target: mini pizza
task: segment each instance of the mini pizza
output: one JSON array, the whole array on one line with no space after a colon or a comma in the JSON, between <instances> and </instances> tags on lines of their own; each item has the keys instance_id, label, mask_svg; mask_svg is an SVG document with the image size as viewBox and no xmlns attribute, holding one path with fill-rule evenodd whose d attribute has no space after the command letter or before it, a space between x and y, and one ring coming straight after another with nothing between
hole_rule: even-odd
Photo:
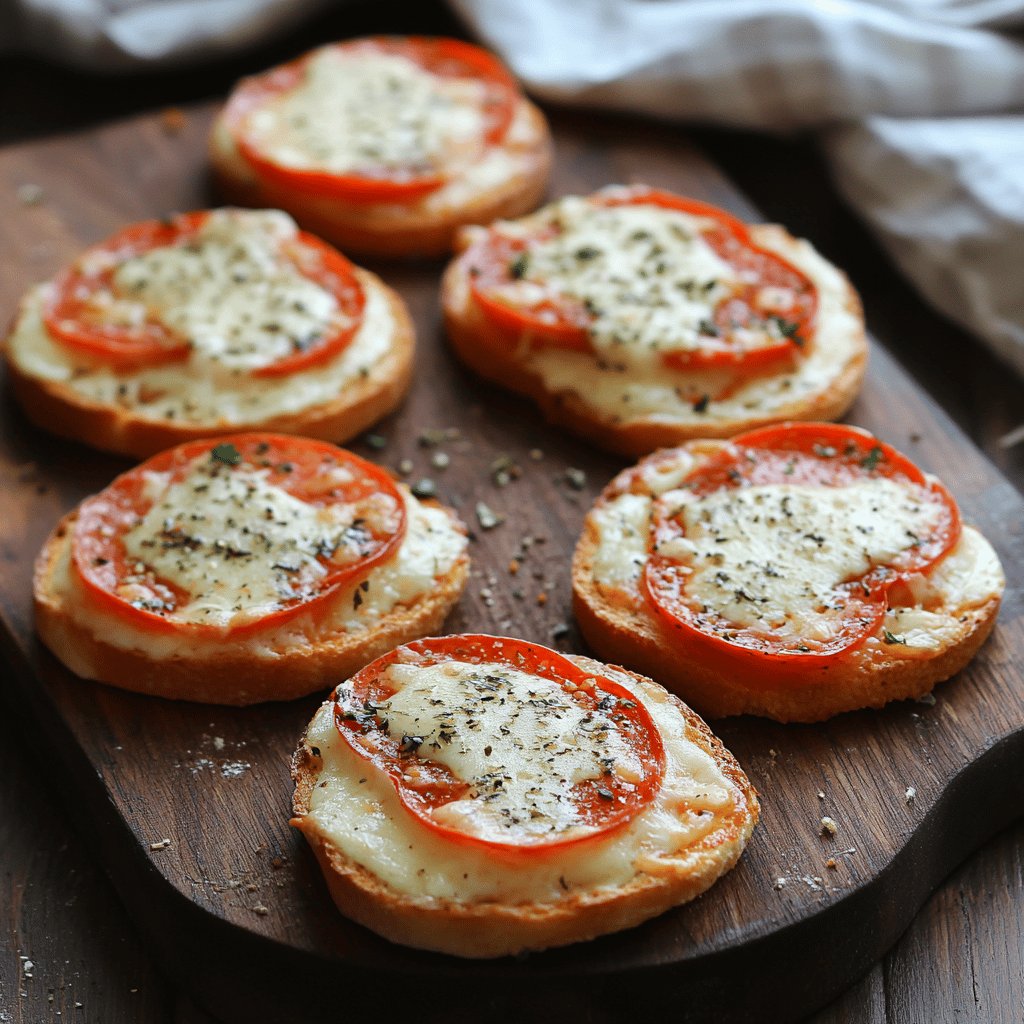
<instances>
[{"instance_id":1,"label":"mini pizza","mask_svg":"<svg viewBox=\"0 0 1024 1024\"><path fill-rule=\"evenodd\" d=\"M247 429L262 429L340 441L350 438L396 407L409 387L414 353L413 326L401 298L371 273L353 266L344 256L315 237L298 230L291 218L281 212L220 209L133 224L85 251L66 271L28 293L4 347L14 390L29 418L41 428L112 452L143 457L184 441Z\"/></svg>"},{"instance_id":2,"label":"mini pizza","mask_svg":"<svg viewBox=\"0 0 1024 1024\"><path fill-rule=\"evenodd\" d=\"M437 630L460 596L468 574L465 528L448 508L420 502L382 470L344 450L322 442L281 435L245 434L183 445L164 452L124 474L63 519L45 544L34 569L36 625L43 642L73 673L123 688L163 697L232 705L291 699L329 685L400 643Z\"/></svg>"},{"instance_id":3,"label":"mini pizza","mask_svg":"<svg viewBox=\"0 0 1024 1024\"><path fill-rule=\"evenodd\" d=\"M522 640L467 634L423 640L395 649L343 683L315 715L295 756L294 824L305 834L324 872L332 896L343 913L394 942L466 957L486 958L568 944L632 926L697 896L736 863L759 816L756 794L733 757L692 711L649 679L586 658L566 656Z\"/></svg>"},{"instance_id":4,"label":"mini pizza","mask_svg":"<svg viewBox=\"0 0 1024 1024\"><path fill-rule=\"evenodd\" d=\"M584 636L596 652L646 672L711 716L751 713L783 721L815 721L845 711L921 696L965 667L993 629L1005 581L996 553L977 530L961 524L959 509L946 488L895 450L859 428L799 423L760 428L726 442L700 441L656 453L612 480L588 515L573 563L574 609Z\"/></svg>"},{"instance_id":5,"label":"mini pizza","mask_svg":"<svg viewBox=\"0 0 1024 1024\"><path fill-rule=\"evenodd\" d=\"M775 225L747 225L726 212L704 203L644 187L609 187L588 197L566 197L523 219L463 231L461 252L444 275L443 299L448 335L456 352L476 373L535 399L551 422L564 425L612 451L636 455L699 437L720 437L785 419L835 419L844 413L860 389L868 352L859 301L843 274L805 243Z\"/></svg>"},{"instance_id":6,"label":"mini pizza","mask_svg":"<svg viewBox=\"0 0 1024 1024\"><path fill-rule=\"evenodd\" d=\"M280 207L292 213L301 224L348 250L388 257L441 255L450 251L454 233L461 225L520 215L534 208L544 195L551 162L551 135L543 116L524 96L508 70L492 55L465 42L442 38L383 36L332 44L239 83L213 127L209 143L213 171L223 195L243 205Z\"/></svg>"}]
</instances>

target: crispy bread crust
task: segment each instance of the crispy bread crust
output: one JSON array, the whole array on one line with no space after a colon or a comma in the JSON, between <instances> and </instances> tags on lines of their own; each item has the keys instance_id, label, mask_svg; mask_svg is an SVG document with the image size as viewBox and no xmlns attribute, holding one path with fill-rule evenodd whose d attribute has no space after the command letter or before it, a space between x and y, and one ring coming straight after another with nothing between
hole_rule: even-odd
<instances>
[{"instance_id":1,"label":"crispy bread crust","mask_svg":"<svg viewBox=\"0 0 1024 1024\"><path fill-rule=\"evenodd\" d=\"M391 941L463 957L483 959L566 945L631 927L697 897L737 863L760 813L756 792L735 759L694 712L671 694L670 698L685 718L687 737L712 757L738 793L734 808L717 829L690 848L659 857L656 874L640 871L625 885L608 891L570 892L555 903L526 902L518 904L490 901L472 903L429 897L410 897L392 888L373 873L371 868L350 860L308 816L311 795L319 777L322 761L303 739L293 759L294 796L292 824L305 835L323 871L330 893L342 913ZM572 656L572 660L598 673L606 667L591 659ZM650 690L656 684L630 671L621 669L639 686Z\"/></svg>"},{"instance_id":2,"label":"crispy bread crust","mask_svg":"<svg viewBox=\"0 0 1024 1024\"><path fill-rule=\"evenodd\" d=\"M533 399L550 423L567 428L606 450L633 457L698 438L721 438L784 420L832 420L840 418L855 400L866 372L869 345L862 328L858 335L854 353L836 376L822 389L774 409L771 413L731 419L715 415L713 404L698 423L667 423L651 416L621 423L599 413L574 391L551 392L540 375L528 369L516 356L516 344L486 344L487 337L503 337L472 298L468 283L468 263L459 256L447 268L442 283L442 301L446 331L451 345L460 359L480 376ZM863 324L862 303L844 275L844 308ZM762 225L751 228L755 240L759 231L770 232L778 244L796 246L798 241L778 226ZM469 247L473 234L465 231L458 240L459 249Z\"/></svg>"},{"instance_id":3,"label":"crispy bread crust","mask_svg":"<svg viewBox=\"0 0 1024 1024\"><path fill-rule=\"evenodd\" d=\"M213 655L190 652L186 639L180 652L168 658L155 658L142 651L115 646L75 617L74 610L54 585L55 572L77 516L75 510L63 518L45 544L37 560L34 573L34 600L36 629L41 639L59 660L81 676L131 691L173 699L225 705L243 706L268 701L290 700L333 685L399 644L439 631L443 622L460 597L468 578L469 558L464 551L446 575L436 579L432 588L410 603L396 606L370 630L292 642L261 656L227 640ZM459 529L464 529L452 511L446 510Z\"/></svg>"},{"instance_id":4,"label":"crispy bread crust","mask_svg":"<svg viewBox=\"0 0 1024 1024\"><path fill-rule=\"evenodd\" d=\"M783 722L816 722L850 710L881 707L891 701L919 697L961 670L971 661L994 627L1000 603L998 595L980 606L955 610L958 626L955 640L934 652L907 651L899 645L869 641L821 670L815 678L799 685L774 683L762 677L756 686L747 685L689 652L638 591L629 592L595 582L593 564L599 541L599 527L589 513L574 555L572 571L574 615L589 646L603 658L619 661L647 674L681 696L709 718L751 713ZM599 499L600 503L617 486L614 480Z\"/></svg>"},{"instance_id":5,"label":"crispy bread crust","mask_svg":"<svg viewBox=\"0 0 1024 1024\"><path fill-rule=\"evenodd\" d=\"M395 409L405 397L411 383L415 349L415 331L404 301L375 275L358 267L356 271L364 287L384 292L395 325L388 352L365 377L354 382L333 400L313 406L300 412L242 423L218 421L189 423L150 417L117 405L101 403L85 397L65 383L31 376L7 356L8 375L15 395L30 421L42 430L107 451L143 459L169 447L194 440L247 430L257 430L292 434L339 443L347 441Z\"/></svg>"},{"instance_id":6,"label":"crispy bread crust","mask_svg":"<svg viewBox=\"0 0 1024 1024\"><path fill-rule=\"evenodd\" d=\"M349 252L386 258L443 256L451 251L457 231L465 224L488 223L495 219L519 216L533 210L544 198L552 162L552 140L545 117L529 100L520 97L514 119L524 117L529 125L521 140L503 143L504 148L521 160L521 169L504 181L478 191L457 204L435 209L421 202L405 204L355 204L311 195L261 179L238 151L222 112L212 126L208 148L214 180L219 193L231 202L244 206L286 209L303 226Z\"/></svg>"}]
</instances>

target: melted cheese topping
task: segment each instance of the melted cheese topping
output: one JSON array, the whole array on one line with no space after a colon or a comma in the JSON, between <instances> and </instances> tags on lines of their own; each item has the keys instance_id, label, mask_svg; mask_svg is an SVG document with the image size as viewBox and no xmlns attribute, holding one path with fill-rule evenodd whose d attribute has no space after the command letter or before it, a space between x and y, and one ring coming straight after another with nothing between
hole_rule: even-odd
<instances>
[{"instance_id":1,"label":"melted cheese topping","mask_svg":"<svg viewBox=\"0 0 1024 1024\"><path fill-rule=\"evenodd\" d=\"M287 217L272 211L213 210L196 233L184 244L160 247L119 263L116 254L97 253L82 262L87 270L116 266L113 276L114 290L97 293L89 308L105 322L136 327L152 316L165 323L177 339L185 339L203 361L220 362L228 369L252 370L265 367L351 325L331 293L302 274L291 260L281 258L282 245L295 237L295 226Z\"/></svg>"},{"instance_id":2,"label":"melted cheese topping","mask_svg":"<svg viewBox=\"0 0 1024 1024\"><path fill-rule=\"evenodd\" d=\"M292 338L307 338L337 322L337 305L332 295L286 268L278 272L269 264L282 239L294 237L297 229L290 217L276 211L227 211L211 214L208 239L197 252L166 250L128 262L123 284L131 291L134 281L146 280L147 301L160 306L162 316L194 341L187 361L120 372L52 341L41 318L51 285L42 285L28 295L7 343L8 357L27 375L64 384L83 400L122 407L148 419L178 421L215 427L258 426L273 418L299 413L333 401L347 388L383 373L381 366L391 348L395 325L385 294L366 277L360 277L367 299L362 323L349 345L338 356L303 371L279 377L253 377L250 369L271 362L293 346ZM233 239L237 244L241 281L234 281ZM221 290L196 280L209 270ZM171 309L177 296L185 304Z\"/></svg>"},{"instance_id":3,"label":"melted cheese topping","mask_svg":"<svg viewBox=\"0 0 1024 1024\"><path fill-rule=\"evenodd\" d=\"M474 80L439 78L401 55L366 52L345 52L329 46L315 53L306 64L303 79L296 87L270 100L252 113L245 124L248 139L269 159L288 168L343 174L381 168L423 173L444 165L465 149L480 150L484 125L480 105L484 86Z\"/></svg>"},{"instance_id":4,"label":"melted cheese topping","mask_svg":"<svg viewBox=\"0 0 1024 1024\"><path fill-rule=\"evenodd\" d=\"M307 732L306 742L320 753L323 762L317 785L312 789L309 821L351 860L367 868L390 887L405 895L471 903L495 900L516 904L526 902L557 902L578 891L590 892L622 886L639 874L678 871L688 858L688 848L715 829L715 813L729 811L738 797L734 784L724 775L714 760L691 739L683 716L665 692L658 687L641 688L627 676L607 670L606 674L635 694L644 703L661 734L666 751L666 769L662 787L652 803L623 828L608 836L516 863L514 868L505 860L477 847L450 842L422 824L403 807L390 780L358 755L337 735L331 701L320 707ZM498 715L485 718L483 732L497 732ZM535 747L535 739L526 733L526 747Z\"/></svg>"},{"instance_id":5,"label":"melted cheese topping","mask_svg":"<svg viewBox=\"0 0 1024 1024\"><path fill-rule=\"evenodd\" d=\"M554 237L532 245L520 268L524 278L501 288L500 294L514 304L527 306L564 294L580 302L594 318L588 329L598 360L627 370L659 368L664 351L692 351L700 346L702 334L713 333L714 308L740 284L735 272L705 243L701 231L709 219L653 206L600 207L575 196L548 206L549 217L560 229ZM758 332L749 331L751 341L756 343Z\"/></svg>"},{"instance_id":6,"label":"melted cheese topping","mask_svg":"<svg viewBox=\"0 0 1024 1024\"><path fill-rule=\"evenodd\" d=\"M997 556L983 535L966 525L957 544L929 573L913 575L908 587L892 591L885 621L868 644L883 644L885 631L906 640L906 644L885 644L887 652L901 656L922 656L950 645L964 629L959 617L971 609L982 606L1002 593L1005 579ZM599 503L589 514L598 531L592 569L594 583L620 591L636 606L647 605L642 589L642 572L647 560L652 500L648 495L625 493ZM755 591L764 584L779 585L778 606L790 613L799 606L806 615L807 601L800 594L803 585L820 586L819 568L814 561L818 551L817 541L807 541L814 546L807 551L808 560L790 568L791 579L754 580L750 584ZM766 553L763 547L738 546L739 554L730 556L730 566L709 566L705 571L712 587L724 589L723 604L729 604L728 581L715 580L713 572L746 571L743 562L761 557L778 565L779 552ZM857 519L850 518L845 526L856 539L851 560L863 565L864 535L856 529ZM889 525L890 509L883 505L879 522L859 522L863 526L875 526L896 543L900 539ZM734 601L735 611L755 622L762 606L760 602ZM847 513L831 506L845 518ZM753 514L765 515L763 507ZM836 565L830 554L825 560ZM833 575L844 570L834 567ZM728 543L713 547L729 548Z\"/></svg>"},{"instance_id":7,"label":"melted cheese topping","mask_svg":"<svg viewBox=\"0 0 1024 1024\"><path fill-rule=\"evenodd\" d=\"M772 629L785 636L826 640L839 625L829 610L837 606L835 589L841 583L861 577L874 566L888 564L920 538L934 533L944 509L923 490L885 478L871 478L841 488L778 484L718 490L699 498L685 490L669 492L662 499L670 509L681 505L685 536L659 545L658 553L681 562L687 575L686 590L691 600L739 627Z\"/></svg>"},{"instance_id":8,"label":"melted cheese topping","mask_svg":"<svg viewBox=\"0 0 1024 1024\"><path fill-rule=\"evenodd\" d=\"M227 626L268 615L292 599L315 596L329 569L317 557L328 553L331 566L356 561L372 530L386 530L391 521L392 500L382 494L376 503L330 505L320 508L297 499L280 487L267 483L268 470L244 466L232 469L203 455L177 482L153 473L146 485L153 492L151 509L123 537L126 555L190 597L173 611L175 621ZM341 487L353 476L347 467L337 466L330 471Z\"/></svg>"},{"instance_id":9,"label":"melted cheese topping","mask_svg":"<svg viewBox=\"0 0 1024 1024\"><path fill-rule=\"evenodd\" d=\"M410 605L431 592L437 579L450 573L458 560L463 557L468 542L445 509L422 505L400 485L408 516L406 536L392 557L370 570L365 577L341 588L326 605L232 641L254 658L276 660L284 650L319 643L345 633L357 634L373 630L382 619L397 608ZM154 660L172 658L208 659L224 646L218 638L190 637L185 640L171 633L157 633L136 627L117 615L95 606L70 565L70 532L61 547L51 583L53 593L74 620L119 649L141 651ZM68 662L70 668L81 676L92 677L92 668L86 664L76 665Z\"/></svg>"},{"instance_id":10,"label":"melted cheese topping","mask_svg":"<svg viewBox=\"0 0 1024 1024\"><path fill-rule=\"evenodd\" d=\"M595 830L581 823L570 791L575 783L603 778L609 770L630 782L642 777L643 766L623 739L608 710L589 711L566 695L560 684L497 664L477 665L449 662L427 668L402 665L391 666L388 679L398 690L382 707L392 733L417 737L419 756L444 765L471 787L466 797L435 810L433 817L447 826L487 839L511 842L575 837Z\"/></svg>"},{"instance_id":11,"label":"melted cheese topping","mask_svg":"<svg viewBox=\"0 0 1024 1024\"><path fill-rule=\"evenodd\" d=\"M795 365L782 372L742 379L724 368L682 372L665 366L654 348L609 344L597 358L591 354L550 347L524 345L517 356L527 370L539 376L548 392L572 395L593 417L621 425L638 421L686 425L773 415L783 416L795 404L811 400L835 384L864 350L863 322L857 310L850 308L849 287L844 276L806 241L793 239L774 226L761 225L750 228L755 244L786 259L812 281L818 292L817 326L813 342L797 355ZM530 234L549 217L550 206L531 217L501 225L502 232ZM468 277L454 280L450 301L455 309L468 309L470 301ZM687 301L691 325L697 308L695 291L693 303ZM707 403L694 400L711 395Z\"/></svg>"}]
</instances>

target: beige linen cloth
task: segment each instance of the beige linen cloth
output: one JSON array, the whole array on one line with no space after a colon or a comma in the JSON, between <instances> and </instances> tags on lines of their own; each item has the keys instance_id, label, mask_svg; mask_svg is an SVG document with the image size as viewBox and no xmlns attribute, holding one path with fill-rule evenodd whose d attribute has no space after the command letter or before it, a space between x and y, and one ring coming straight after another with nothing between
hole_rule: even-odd
<instances>
[{"instance_id":1,"label":"beige linen cloth","mask_svg":"<svg viewBox=\"0 0 1024 1024\"><path fill-rule=\"evenodd\" d=\"M981 338L1024 375L1024 0L448 0L482 42L499 52L535 95L552 102L631 111L682 121L710 122L778 132L813 130L818 135L839 187L926 299ZM107 71L214 58L283 30L328 0L0 0L0 49L29 49Z\"/></svg>"}]
</instances>

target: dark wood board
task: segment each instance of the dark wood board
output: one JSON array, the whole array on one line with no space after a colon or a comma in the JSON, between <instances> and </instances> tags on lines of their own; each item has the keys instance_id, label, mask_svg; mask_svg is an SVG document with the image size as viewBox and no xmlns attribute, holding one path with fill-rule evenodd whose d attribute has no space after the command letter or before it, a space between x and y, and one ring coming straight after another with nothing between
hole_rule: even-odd
<instances>
[{"instance_id":1,"label":"dark wood board","mask_svg":"<svg viewBox=\"0 0 1024 1024\"><path fill-rule=\"evenodd\" d=\"M764 796L764 819L739 867L699 901L622 935L522 959L473 964L393 946L341 918L330 902L312 858L288 825L290 751L320 697L241 711L176 704L127 694L73 678L33 639L29 590L32 557L59 515L128 464L34 432L7 400L0 415L0 606L16 701L61 786L132 911L167 965L210 1011L227 1020L302 1020L314 970L343 982L344 998L317 999L317 1017L338 1020L400 985L417 1017L476 1020L487 1011L569 1012L599 1022L651 1010L693 1020L792 1020L832 998L890 946L940 879L973 848L1024 809L1024 619L1017 577L1022 560L1022 499L886 353L875 348L868 387L849 418L872 429L948 480L966 513L996 543L1011 581L996 634L967 672L937 689L935 706L906 702L877 713L851 713L819 726L785 727L745 718L716 726ZM506 523L473 543L474 577L450 629L503 632L551 644L556 627L571 624L568 561L586 507L622 462L548 429L527 403L478 382L452 360L439 332L436 289L440 265L375 266L408 300L421 335L416 384L404 410L379 426L389 443L382 452L355 449L391 466L407 456L469 520L478 499L509 515ZM0 286L0 309L11 311L22 289L125 221L208 204L202 145L210 110L189 109L184 130L172 134L156 114L0 152L0 248L6 272ZM709 199L748 217L756 212L673 128L578 115L559 127L555 195L638 179ZM436 471L416 437L430 427L458 427L462 439L445 444L452 466ZM524 475L503 489L494 484L488 468L502 454L521 465ZM514 579L507 567L525 535L541 536ZM43 202L27 207L14 198L24 183L42 186ZM588 484L578 493L564 479L568 466L585 470ZM833 840L819 835L820 816L830 814L841 828ZM555 645L581 651L575 629Z\"/></svg>"}]
</instances>

